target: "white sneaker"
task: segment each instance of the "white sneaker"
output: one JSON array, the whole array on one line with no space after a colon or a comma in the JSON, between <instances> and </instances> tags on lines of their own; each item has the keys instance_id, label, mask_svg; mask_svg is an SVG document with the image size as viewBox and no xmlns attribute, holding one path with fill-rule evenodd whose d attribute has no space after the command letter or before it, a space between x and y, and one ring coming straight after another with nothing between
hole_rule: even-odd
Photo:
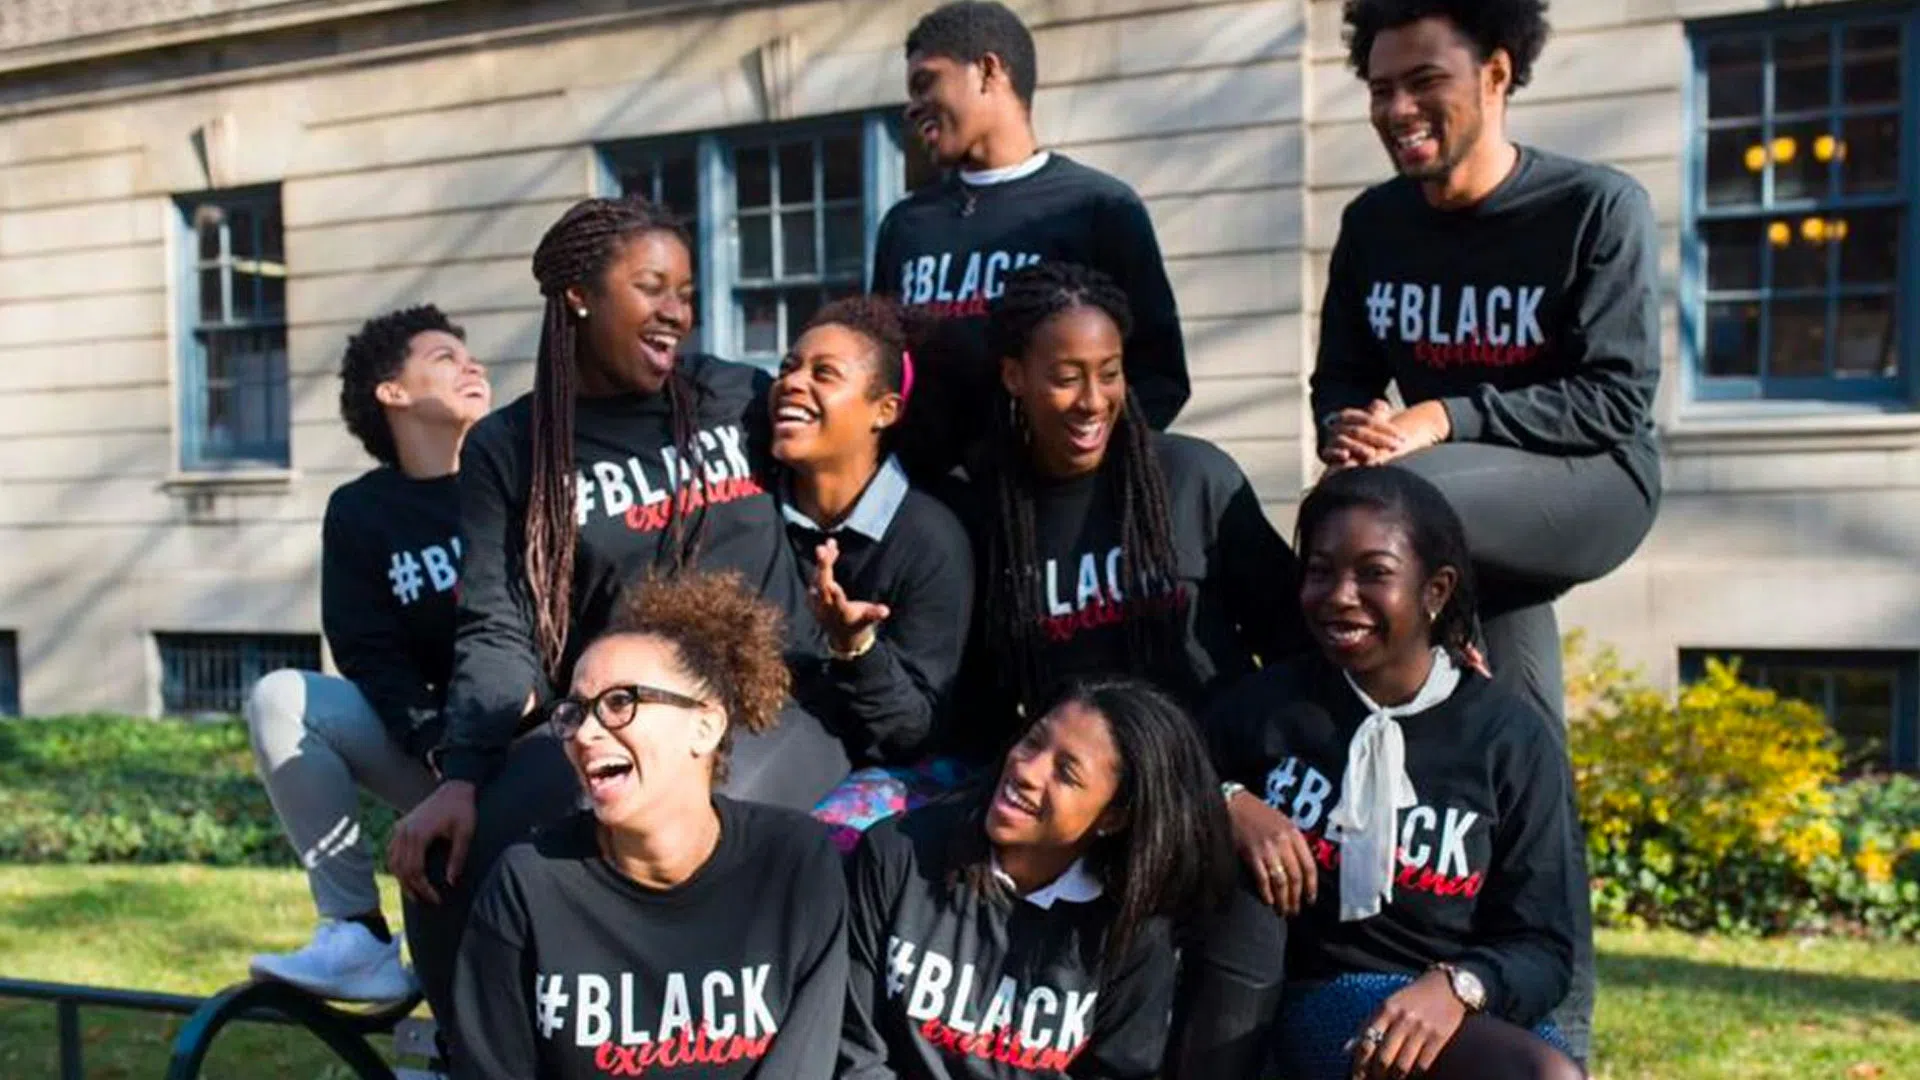
<instances>
[{"instance_id":1,"label":"white sneaker","mask_svg":"<svg viewBox=\"0 0 1920 1080\"><path fill-rule=\"evenodd\" d=\"M411 973L401 965L399 938L383 943L360 923L338 920L322 921L309 945L294 953L253 956L249 970L255 978L284 981L327 1000L386 1002L404 999L414 993L417 985Z\"/></svg>"}]
</instances>

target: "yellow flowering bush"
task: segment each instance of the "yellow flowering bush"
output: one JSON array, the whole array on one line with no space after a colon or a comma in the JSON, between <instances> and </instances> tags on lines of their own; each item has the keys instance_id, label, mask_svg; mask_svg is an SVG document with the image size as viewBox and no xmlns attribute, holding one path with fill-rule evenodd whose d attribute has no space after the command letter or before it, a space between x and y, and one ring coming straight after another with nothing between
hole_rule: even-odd
<instances>
[{"instance_id":1,"label":"yellow flowering bush","mask_svg":"<svg viewBox=\"0 0 1920 1080\"><path fill-rule=\"evenodd\" d=\"M1867 804L1885 794L1838 783L1838 743L1820 710L1741 681L1736 666L1710 662L1703 678L1670 697L1649 687L1609 649L1590 650L1577 632L1567 642L1569 741L1581 819L1586 831L1596 916L1603 922L1731 931L1775 932L1848 926L1900 933L1920 933L1920 856L1904 847L1907 831L1920 827L1920 783L1911 798L1915 819ZM1907 796L1903 788L1882 799L1898 806ZM1915 909L1902 918L1901 903Z\"/></svg>"},{"instance_id":2,"label":"yellow flowering bush","mask_svg":"<svg viewBox=\"0 0 1920 1080\"><path fill-rule=\"evenodd\" d=\"M1836 789L1830 810L1841 841L1838 847L1815 861L1808 876L1820 900L1821 923L1899 936L1920 938L1920 779L1899 775L1860 778Z\"/></svg>"}]
</instances>

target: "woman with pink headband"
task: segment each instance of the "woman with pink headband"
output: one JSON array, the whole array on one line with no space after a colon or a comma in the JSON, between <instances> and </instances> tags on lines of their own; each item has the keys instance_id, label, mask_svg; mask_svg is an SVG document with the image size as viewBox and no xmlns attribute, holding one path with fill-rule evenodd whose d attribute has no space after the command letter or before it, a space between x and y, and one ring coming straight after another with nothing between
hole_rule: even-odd
<instances>
[{"instance_id":1,"label":"woman with pink headband","mask_svg":"<svg viewBox=\"0 0 1920 1080\"><path fill-rule=\"evenodd\" d=\"M913 344L924 339L924 322L888 299L863 296L836 301L817 312L785 356L770 395L774 457L785 466L780 495L788 532L809 588L809 600L825 636L829 658L806 698L828 727L842 738L855 765L867 767L823 802L818 815L838 825L843 848L850 848L862 826L908 805L908 790L943 790L959 779L923 757L941 719L967 637L974 584L968 536L943 502L912 487L889 445L913 398Z\"/></svg>"}]
</instances>

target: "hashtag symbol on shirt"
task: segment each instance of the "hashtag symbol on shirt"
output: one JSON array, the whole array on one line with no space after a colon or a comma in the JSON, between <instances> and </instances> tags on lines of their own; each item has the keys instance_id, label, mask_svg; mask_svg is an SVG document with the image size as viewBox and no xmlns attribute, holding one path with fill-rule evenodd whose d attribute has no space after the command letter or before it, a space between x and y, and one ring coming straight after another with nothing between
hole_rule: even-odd
<instances>
[{"instance_id":1,"label":"hashtag symbol on shirt","mask_svg":"<svg viewBox=\"0 0 1920 1080\"><path fill-rule=\"evenodd\" d=\"M412 552L393 552L388 576L392 586L392 592L402 605L410 604L419 598L424 584L424 577L421 565Z\"/></svg>"},{"instance_id":2,"label":"hashtag symbol on shirt","mask_svg":"<svg viewBox=\"0 0 1920 1080\"><path fill-rule=\"evenodd\" d=\"M889 940L888 953L887 995L895 998L905 991L907 983L913 972L912 954L913 946L909 943L897 939Z\"/></svg>"},{"instance_id":3,"label":"hashtag symbol on shirt","mask_svg":"<svg viewBox=\"0 0 1920 1080\"><path fill-rule=\"evenodd\" d=\"M536 1022L544 1037L551 1039L556 1031L564 1026L564 1011L570 1000L564 989L564 976L536 974Z\"/></svg>"},{"instance_id":4,"label":"hashtag symbol on shirt","mask_svg":"<svg viewBox=\"0 0 1920 1080\"><path fill-rule=\"evenodd\" d=\"M1370 326L1378 338L1385 340L1392 326L1395 306L1394 291L1391 283L1375 282L1371 287L1366 303Z\"/></svg>"}]
</instances>

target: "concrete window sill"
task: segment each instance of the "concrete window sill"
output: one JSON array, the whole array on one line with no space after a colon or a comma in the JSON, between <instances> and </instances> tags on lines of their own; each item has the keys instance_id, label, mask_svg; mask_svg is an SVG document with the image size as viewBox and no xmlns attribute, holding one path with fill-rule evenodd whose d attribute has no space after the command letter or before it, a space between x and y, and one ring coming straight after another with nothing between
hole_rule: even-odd
<instances>
[{"instance_id":1,"label":"concrete window sill","mask_svg":"<svg viewBox=\"0 0 1920 1080\"><path fill-rule=\"evenodd\" d=\"M1920 449L1920 411L1902 408L1792 405L1773 408L1744 403L1737 407L1693 406L1659 429L1664 451L1674 455L1737 453L1780 453Z\"/></svg>"}]
</instances>

